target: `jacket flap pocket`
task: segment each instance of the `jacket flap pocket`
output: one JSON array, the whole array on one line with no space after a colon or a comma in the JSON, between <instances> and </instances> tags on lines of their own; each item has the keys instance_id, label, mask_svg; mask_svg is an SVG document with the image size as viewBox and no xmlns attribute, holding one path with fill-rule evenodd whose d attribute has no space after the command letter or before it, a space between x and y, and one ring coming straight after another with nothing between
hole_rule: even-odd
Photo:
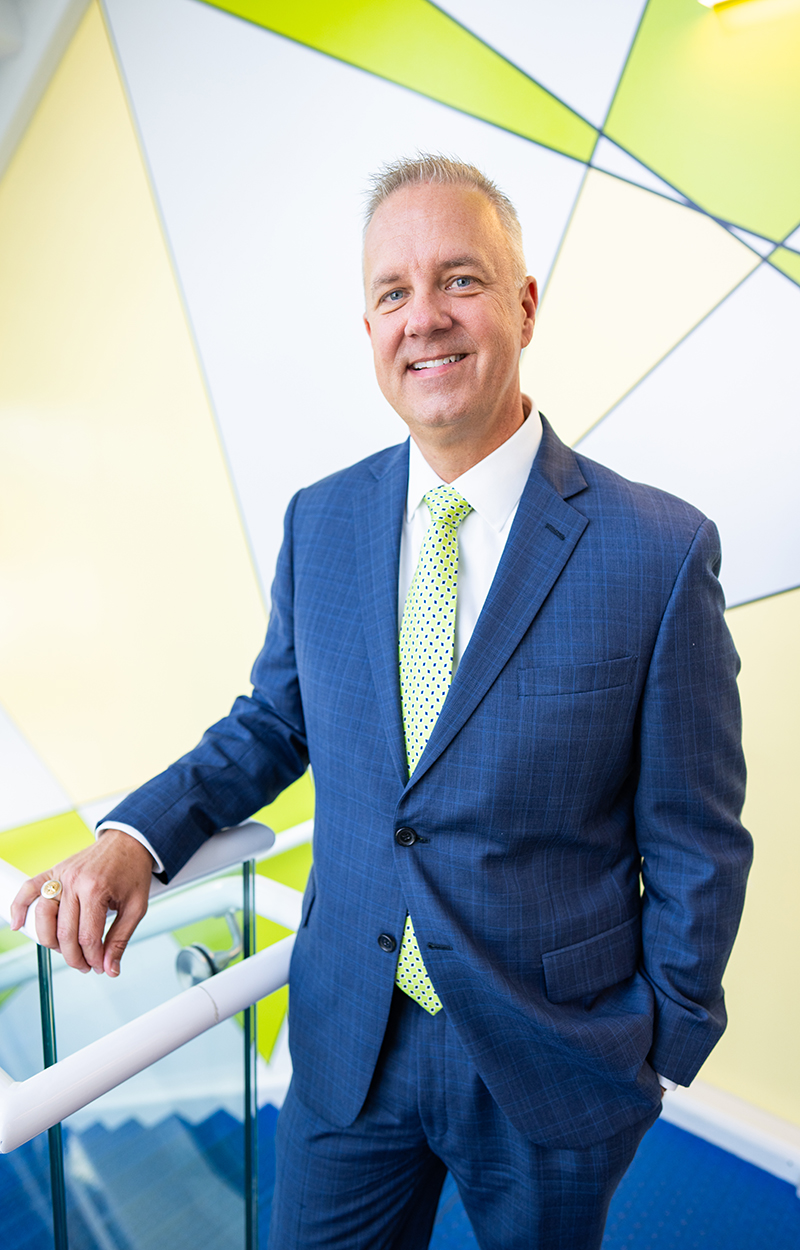
<instances>
[{"instance_id":1,"label":"jacket flap pocket","mask_svg":"<svg viewBox=\"0 0 800 1250\"><path fill-rule=\"evenodd\" d=\"M552 1003L562 1003L597 993L626 979L634 973L638 965L640 946L640 915L635 915L630 920L587 940L542 955L547 997Z\"/></svg>"},{"instance_id":2,"label":"jacket flap pocket","mask_svg":"<svg viewBox=\"0 0 800 1250\"><path fill-rule=\"evenodd\" d=\"M543 666L521 669L518 673L518 691L520 696L546 696L574 694L611 689L629 684L634 676L638 659L636 654L592 663Z\"/></svg>"}]
</instances>

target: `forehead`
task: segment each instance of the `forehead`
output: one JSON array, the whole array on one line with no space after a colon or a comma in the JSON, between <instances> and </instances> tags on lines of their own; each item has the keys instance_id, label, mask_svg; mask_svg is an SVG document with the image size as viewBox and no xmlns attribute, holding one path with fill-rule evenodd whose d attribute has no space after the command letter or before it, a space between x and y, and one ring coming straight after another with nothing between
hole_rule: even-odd
<instances>
[{"instance_id":1,"label":"forehead","mask_svg":"<svg viewBox=\"0 0 800 1250\"><path fill-rule=\"evenodd\" d=\"M364 258L365 278L368 286L386 269L437 268L458 257L469 256L481 259L488 268L495 269L510 257L510 249L493 204L480 192L470 187L425 184L396 190L375 212L365 235Z\"/></svg>"}]
</instances>

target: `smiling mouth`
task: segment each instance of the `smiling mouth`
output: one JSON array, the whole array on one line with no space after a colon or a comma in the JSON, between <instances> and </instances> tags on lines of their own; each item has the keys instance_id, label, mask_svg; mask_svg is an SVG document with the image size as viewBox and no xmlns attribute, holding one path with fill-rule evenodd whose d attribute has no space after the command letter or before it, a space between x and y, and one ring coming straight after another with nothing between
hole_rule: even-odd
<instances>
[{"instance_id":1,"label":"smiling mouth","mask_svg":"<svg viewBox=\"0 0 800 1250\"><path fill-rule=\"evenodd\" d=\"M466 353L461 354L455 354L444 357L412 363L409 367L411 370L418 371L437 368L449 364L459 362L465 358Z\"/></svg>"}]
</instances>

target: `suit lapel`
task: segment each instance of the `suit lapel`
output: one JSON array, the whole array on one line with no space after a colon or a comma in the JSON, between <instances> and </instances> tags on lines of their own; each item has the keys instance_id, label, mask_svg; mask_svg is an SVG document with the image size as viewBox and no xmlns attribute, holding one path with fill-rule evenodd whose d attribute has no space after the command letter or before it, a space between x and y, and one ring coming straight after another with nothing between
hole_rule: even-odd
<instances>
[{"instance_id":1,"label":"suit lapel","mask_svg":"<svg viewBox=\"0 0 800 1250\"><path fill-rule=\"evenodd\" d=\"M375 480L358 493L354 501L356 544L360 593L367 651L390 752L403 784L407 782L408 772L400 706L398 636L398 583L400 539L408 482L408 442L391 451L376 473Z\"/></svg>"},{"instance_id":2,"label":"suit lapel","mask_svg":"<svg viewBox=\"0 0 800 1250\"><path fill-rule=\"evenodd\" d=\"M542 442L520 502L498 569L469 644L461 660L443 708L409 785L415 784L447 746L481 700L515 650L568 561L589 521L564 500L587 487L573 452L559 441L544 418Z\"/></svg>"}]
</instances>

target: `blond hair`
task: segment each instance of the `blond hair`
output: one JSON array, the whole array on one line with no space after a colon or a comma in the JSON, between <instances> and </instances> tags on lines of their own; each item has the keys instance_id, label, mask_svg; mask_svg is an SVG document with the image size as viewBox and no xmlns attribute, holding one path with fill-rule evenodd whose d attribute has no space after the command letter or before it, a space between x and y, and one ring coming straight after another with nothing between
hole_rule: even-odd
<instances>
[{"instance_id":1,"label":"blond hair","mask_svg":"<svg viewBox=\"0 0 800 1250\"><path fill-rule=\"evenodd\" d=\"M493 206L508 243L514 272L514 280L519 286L523 283L527 273L524 255L521 226L515 208L509 199L492 180L476 167L458 159L437 154L419 153L413 158L403 158L387 164L371 177L365 212L365 232L378 208L396 191L421 185L431 184L468 187L481 193Z\"/></svg>"}]
</instances>

